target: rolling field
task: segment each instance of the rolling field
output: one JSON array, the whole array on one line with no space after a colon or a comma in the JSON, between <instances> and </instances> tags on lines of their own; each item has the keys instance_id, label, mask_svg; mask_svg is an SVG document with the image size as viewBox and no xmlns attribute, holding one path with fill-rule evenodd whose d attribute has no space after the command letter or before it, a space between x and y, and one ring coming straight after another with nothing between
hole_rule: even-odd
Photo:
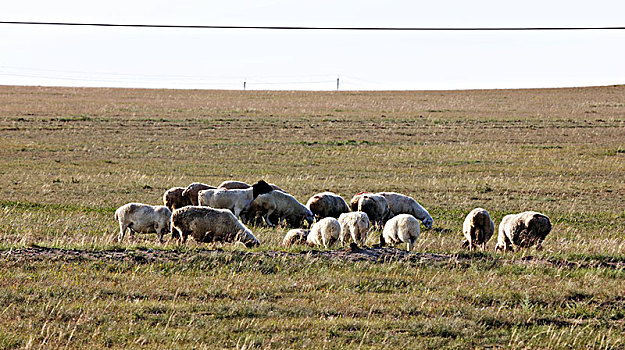
<instances>
[{"instance_id":1,"label":"rolling field","mask_svg":"<svg viewBox=\"0 0 625 350\"><path fill-rule=\"evenodd\" d=\"M405 92L302 92L99 89L0 86L0 333L0 348L100 349L153 348L378 348L625 349L625 86L562 89ZM397 191L416 198L434 217L434 228L422 231L413 253L392 249L351 252L340 246L328 251L303 246L281 248L285 228L250 227L262 244L250 251L231 245L159 244L156 235L140 235L117 243L118 226L112 215L117 207L132 201L161 205L164 190L198 181L214 185L226 180L253 182L262 179L277 184L304 203L314 193L330 190L349 200L357 191ZM512 253L494 253L495 236L485 252L469 252L461 249L463 217L474 207L486 208L497 225L505 214L534 209L551 217L553 228L540 252L530 249ZM368 244L376 244L380 231L370 234Z\"/></svg>"}]
</instances>

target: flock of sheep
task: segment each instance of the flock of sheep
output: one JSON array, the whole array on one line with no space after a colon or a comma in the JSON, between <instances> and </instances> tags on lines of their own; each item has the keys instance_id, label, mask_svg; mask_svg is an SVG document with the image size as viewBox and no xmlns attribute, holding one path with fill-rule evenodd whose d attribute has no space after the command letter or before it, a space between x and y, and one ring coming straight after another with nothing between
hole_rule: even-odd
<instances>
[{"instance_id":1,"label":"flock of sheep","mask_svg":"<svg viewBox=\"0 0 625 350\"><path fill-rule=\"evenodd\" d=\"M328 248L335 243L365 245L371 227L382 230L380 237L380 245L405 243L408 251L412 250L420 234L420 222L429 230L434 222L427 210L411 197L393 192L364 192L356 194L348 204L343 198L333 192L324 192L313 195L305 205L277 186L261 180L252 185L237 181L225 181L217 187L195 182L186 187L175 187L166 191L163 196L164 205L155 206L139 203L128 203L117 209L114 215L120 226L119 241L123 239L126 231L142 233L156 233L161 243L165 234L171 232L171 237L184 243L189 235L199 242L219 242L230 243L239 242L248 247L259 245L259 241L245 224L250 223L274 226L282 224L292 228L284 237L283 245L306 244ZM499 226L496 250L513 251L513 247L529 247L535 245L537 249L542 249L542 242L551 229L549 217L537 212L529 211L505 216ZM486 248L486 244L495 232L494 223L485 209L476 208L468 214L463 224L464 246L471 250L477 247ZM303 229L304 225L311 229Z\"/></svg>"}]
</instances>

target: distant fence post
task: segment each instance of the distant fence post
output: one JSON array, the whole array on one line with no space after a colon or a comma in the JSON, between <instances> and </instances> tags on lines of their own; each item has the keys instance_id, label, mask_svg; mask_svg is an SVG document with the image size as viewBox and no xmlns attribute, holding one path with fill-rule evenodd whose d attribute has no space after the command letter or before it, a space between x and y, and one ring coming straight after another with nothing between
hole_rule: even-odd
<instances>
[{"instance_id":1,"label":"distant fence post","mask_svg":"<svg viewBox=\"0 0 625 350\"><path fill-rule=\"evenodd\" d=\"M246 80L244 80L243 86L244 92L246 89Z\"/></svg>"},{"instance_id":2,"label":"distant fence post","mask_svg":"<svg viewBox=\"0 0 625 350\"><path fill-rule=\"evenodd\" d=\"M336 87L337 85L337 91L339 91L339 77L337 77L336 83L337 83Z\"/></svg>"}]
</instances>

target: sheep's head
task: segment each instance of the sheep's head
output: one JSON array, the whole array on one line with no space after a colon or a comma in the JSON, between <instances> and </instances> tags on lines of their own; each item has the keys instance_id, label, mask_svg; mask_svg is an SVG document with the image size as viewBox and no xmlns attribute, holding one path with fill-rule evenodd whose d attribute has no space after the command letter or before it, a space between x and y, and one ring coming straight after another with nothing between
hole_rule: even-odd
<instances>
[{"instance_id":1,"label":"sheep's head","mask_svg":"<svg viewBox=\"0 0 625 350\"><path fill-rule=\"evenodd\" d=\"M314 214L309 210L305 213L304 219L309 225L312 225L314 218Z\"/></svg>"},{"instance_id":2,"label":"sheep's head","mask_svg":"<svg viewBox=\"0 0 625 350\"><path fill-rule=\"evenodd\" d=\"M249 229L245 228L247 229L241 230L237 233L237 241L241 242L248 248L254 247L256 246L260 246L260 242L258 240Z\"/></svg>"},{"instance_id":3,"label":"sheep's head","mask_svg":"<svg viewBox=\"0 0 625 350\"><path fill-rule=\"evenodd\" d=\"M268 183L263 180L259 180L258 182L252 185L253 191L253 198L255 198L259 195L267 193L272 191L273 189Z\"/></svg>"},{"instance_id":4,"label":"sheep's head","mask_svg":"<svg viewBox=\"0 0 625 350\"><path fill-rule=\"evenodd\" d=\"M422 221L422 222L425 228L426 227L427 229L431 229L433 225L433 218L430 216L429 216Z\"/></svg>"}]
</instances>

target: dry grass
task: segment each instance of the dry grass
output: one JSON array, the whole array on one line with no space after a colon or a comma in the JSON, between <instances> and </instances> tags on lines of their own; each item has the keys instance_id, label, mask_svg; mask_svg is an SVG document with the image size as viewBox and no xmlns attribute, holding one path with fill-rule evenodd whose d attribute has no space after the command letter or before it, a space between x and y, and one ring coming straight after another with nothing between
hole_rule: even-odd
<instances>
[{"instance_id":1,"label":"dry grass","mask_svg":"<svg viewBox=\"0 0 625 350\"><path fill-rule=\"evenodd\" d=\"M624 261L625 86L580 89L410 92L325 92L199 91L0 87L0 245L8 250L33 244L90 250L143 248L191 252L204 247L191 243L186 248L158 245L154 235L138 236L134 242L114 243L117 227L112 217L114 209L130 200L158 204L165 189L198 181L216 185L227 178L253 182L261 178L279 185L304 202L315 192L330 190L349 198L362 190L401 192L416 197L434 216L434 229L423 231L416 252L466 254L460 249L462 219L477 205L488 209L496 223L507 213L532 209L550 215L554 226L542 252L526 251L502 256L512 260L527 255L572 261ZM489 261L502 255L488 251L467 265L441 264L413 266L302 259L265 258L259 263L251 258L204 257L181 264L102 261L19 261L2 257L0 348L129 348L176 348L393 347L469 348L478 347L529 348L623 348L624 270L591 265L580 267L492 265ZM252 228L264 244L257 251L278 250L284 229Z\"/></svg>"}]
</instances>

